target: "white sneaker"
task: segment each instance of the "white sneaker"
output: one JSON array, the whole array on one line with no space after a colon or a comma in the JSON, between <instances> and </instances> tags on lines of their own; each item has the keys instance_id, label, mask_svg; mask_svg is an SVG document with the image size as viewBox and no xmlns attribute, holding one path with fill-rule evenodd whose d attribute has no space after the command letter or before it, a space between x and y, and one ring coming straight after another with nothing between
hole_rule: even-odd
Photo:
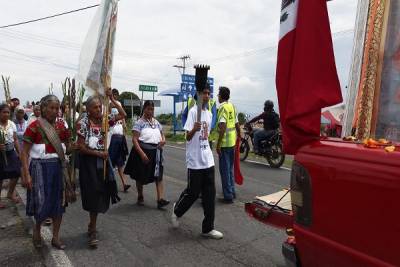
<instances>
[{"instance_id":1,"label":"white sneaker","mask_svg":"<svg viewBox=\"0 0 400 267\"><path fill-rule=\"evenodd\" d=\"M220 232L216 230L211 230L210 232L206 233L202 233L202 236L208 238L217 239L221 239L223 238L223 234Z\"/></svg>"},{"instance_id":2,"label":"white sneaker","mask_svg":"<svg viewBox=\"0 0 400 267\"><path fill-rule=\"evenodd\" d=\"M174 210L176 203L174 203L172 210L171 220L173 228L177 228L179 227L179 223L178 218L174 212Z\"/></svg>"}]
</instances>

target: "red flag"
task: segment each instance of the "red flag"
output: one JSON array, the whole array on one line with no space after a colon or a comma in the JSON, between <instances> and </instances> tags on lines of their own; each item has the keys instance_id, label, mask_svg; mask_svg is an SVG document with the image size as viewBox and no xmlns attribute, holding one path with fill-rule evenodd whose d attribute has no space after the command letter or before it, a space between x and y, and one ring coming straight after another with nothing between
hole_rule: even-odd
<instances>
[{"instance_id":1,"label":"red flag","mask_svg":"<svg viewBox=\"0 0 400 267\"><path fill-rule=\"evenodd\" d=\"M236 184L241 185L243 184L243 177L241 173L240 166L240 138L238 138L236 142L235 148L234 165L234 177Z\"/></svg>"},{"instance_id":2,"label":"red flag","mask_svg":"<svg viewBox=\"0 0 400 267\"><path fill-rule=\"evenodd\" d=\"M282 124L284 152L288 154L295 154L300 147L310 141L320 136L321 109L342 102L342 97L335 64L326 0L283 0L281 17L280 36L277 65L276 80L280 114Z\"/></svg>"}]
</instances>

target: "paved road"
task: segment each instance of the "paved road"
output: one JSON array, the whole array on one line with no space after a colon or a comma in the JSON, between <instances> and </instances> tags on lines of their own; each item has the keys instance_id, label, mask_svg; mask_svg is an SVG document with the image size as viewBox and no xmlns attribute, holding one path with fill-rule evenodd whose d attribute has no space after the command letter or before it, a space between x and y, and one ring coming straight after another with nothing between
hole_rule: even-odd
<instances>
[{"instance_id":1,"label":"paved road","mask_svg":"<svg viewBox=\"0 0 400 267\"><path fill-rule=\"evenodd\" d=\"M244 213L243 202L250 200L256 195L263 195L274 192L289 185L289 170L274 170L263 165L244 162L242 166L242 171L245 178L244 185L237 188L238 200L232 205L217 203L215 228L224 233L224 240L210 240L204 239L200 236L202 215L202 209L199 202L194 204L192 208L181 220L181 225L179 229L172 229L170 222L171 204L166 211L160 211L156 209L155 193L155 186L152 184L145 187L145 207L135 205L137 195L134 189L127 194L121 193L122 200L119 204L112 206L108 213L99 217L99 237L101 241L97 250L88 250L87 245L87 239L86 235L88 216L81 208L81 202L77 203L68 208L62 227L62 237L67 246L66 254L73 266L283 266L284 262L281 252L281 243L286 238L283 232L261 224L250 218ZM186 186L185 152L182 146L165 148L165 184L166 198L172 201L176 201L180 193ZM221 190L219 174L216 174L217 195L221 195Z\"/></svg>"}]
</instances>

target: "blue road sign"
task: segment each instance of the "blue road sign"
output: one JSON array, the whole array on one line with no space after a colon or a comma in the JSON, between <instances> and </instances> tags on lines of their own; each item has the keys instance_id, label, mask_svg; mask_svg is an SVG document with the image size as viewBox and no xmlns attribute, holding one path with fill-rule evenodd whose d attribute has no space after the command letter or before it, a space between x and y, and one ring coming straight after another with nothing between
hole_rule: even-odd
<instances>
[{"instance_id":1,"label":"blue road sign","mask_svg":"<svg viewBox=\"0 0 400 267\"><path fill-rule=\"evenodd\" d=\"M183 74L182 76L181 91L183 95L194 95L196 91L195 80L195 75ZM213 96L214 82L214 78L207 78L208 83L210 84L211 96Z\"/></svg>"}]
</instances>

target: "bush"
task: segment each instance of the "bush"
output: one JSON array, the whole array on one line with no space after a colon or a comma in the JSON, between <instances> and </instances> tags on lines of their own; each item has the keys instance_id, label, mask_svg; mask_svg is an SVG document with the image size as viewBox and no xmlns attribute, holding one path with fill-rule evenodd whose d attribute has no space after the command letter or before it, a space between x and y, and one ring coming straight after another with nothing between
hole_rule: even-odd
<instances>
[{"instance_id":1,"label":"bush","mask_svg":"<svg viewBox=\"0 0 400 267\"><path fill-rule=\"evenodd\" d=\"M139 98L137 95L132 92L123 92L119 95L118 99L121 103L122 104L124 109L127 114L127 117L130 118L132 117L131 110L132 112L132 108L129 106L124 106L124 100L130 100L132 96L133 101L134 100L138 100ZM140 107L134 107L133 110L134 115L139 116L141 111L140 112Z\"/></svg>"},{"instance_id":2,"label":"bush","mask_svg":"<svg viewBox=\"0 0 400 267\"><path fill-rule=\"evenodd\" d=\"M173 119L173 114L171 113L167 114L161 114L156 117L157 120L163 125L172 125Z\"/></svg>"}]
</instances>

